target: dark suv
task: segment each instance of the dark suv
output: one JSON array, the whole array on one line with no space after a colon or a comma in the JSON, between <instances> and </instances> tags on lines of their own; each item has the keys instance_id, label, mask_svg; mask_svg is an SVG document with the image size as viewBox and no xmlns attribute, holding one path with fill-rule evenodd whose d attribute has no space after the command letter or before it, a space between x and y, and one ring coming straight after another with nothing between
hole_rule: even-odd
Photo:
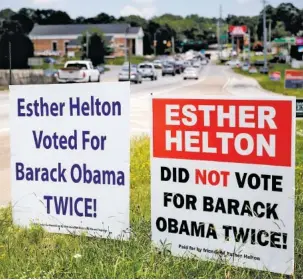
<instances>
[{"instance_id":1,"label":"dark suv","mask_svg":"<svg viewBox=\"0 0 303 280\"><path fill-rule=\"evenodd\" d=\"M176 69L175 64L171 63L165 63L164 65L163 63L162 72L162 76L169 75L175 76L176 74Z\"/></svg>"},{"instance_id":2,"label":"dark suv","mask_svg":"<svg viewBox=\"0 0 303 280\"><path fill-rule=\"evenodd\" d=\"M183 61L176 61L175 63L176 71L179 75L180 74L185 70L185 66Z\"/></svg>"}]
</instances>

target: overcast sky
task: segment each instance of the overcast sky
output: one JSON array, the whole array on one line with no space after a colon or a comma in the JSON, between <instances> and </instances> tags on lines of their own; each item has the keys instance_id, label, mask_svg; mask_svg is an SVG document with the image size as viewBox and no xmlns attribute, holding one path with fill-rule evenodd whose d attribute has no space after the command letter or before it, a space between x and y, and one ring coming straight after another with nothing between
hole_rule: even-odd
<instances>
[{"instance_id":1,"label":"overcast sky","mask_svg":"<svg viewBox=\"0 0 303 280\"><path fill-rule=\"evenodd\" d=\"M227 14L244 15L258 15L262 7L261 0L0 0L0 9L10 8L16 11L22 7L27 7L45 9L59 9L68 12L70 16L74 18L79 16L90 17L94 16L100 12L104 12L118 17L122 15L136 14L144 17L149 18L155 15L160 15L166 13L171 13L184 16L190 14L197 14L208 17L217 17L219 14L219 7L222 3L223 11L223 17L227 17ZM303 10L303 0L290 0L286 1L276 0L268 0L269 4L276 6L282 2L290 2L299 8Z\"/></svg>"}]
</instances>

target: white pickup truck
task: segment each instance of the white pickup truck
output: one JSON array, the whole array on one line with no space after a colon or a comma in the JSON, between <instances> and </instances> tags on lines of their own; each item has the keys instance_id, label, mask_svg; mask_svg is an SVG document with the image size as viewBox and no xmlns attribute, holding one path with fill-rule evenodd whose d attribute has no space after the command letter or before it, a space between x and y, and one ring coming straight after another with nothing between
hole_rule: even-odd
<instances>
[{"instance_id":1,"label":"white pickup truck","mask_svg":"<svg viewBox=\"0 0 303 280\"><path fill-rule=\"evenodd\" d=\"M83 60L84 61L67 61L62 69L58 70L57 75L56 73L57 82L60 83L75 83L96 82L100 82L100 77L101 75L98 69L93 67L92 62Z\"/></svg>"}]
</instances>

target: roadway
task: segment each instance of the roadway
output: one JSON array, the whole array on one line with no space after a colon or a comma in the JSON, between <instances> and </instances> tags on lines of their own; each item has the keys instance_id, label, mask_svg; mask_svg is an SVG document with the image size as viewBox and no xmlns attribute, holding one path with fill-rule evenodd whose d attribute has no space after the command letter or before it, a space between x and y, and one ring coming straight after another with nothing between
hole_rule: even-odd
<instances>
[{"instance_id":1,"label":"roadway","mask_svg":"<svg viewBox=\"0 0 303 280\"><path fill-rule=\"evenodd\" d=\"M175 96L179 97L189 95L198 97L205 95L221 95L234 96L257 95L272 94L261 89L254 80L236 74L231 70L225 66L221 66L210 64L201 68L199 80L183 80L182 75L178 75L174 77L168 76L162 77L160 74L157 81L144 80L142 84L135 84L131 85L131 134L135 136L149 133L150 129L149 114L149 104L151 93L155 96ZM9 130L9 103L8 92L0 92L0 205L7 205L10 201L10 163ZM118 74L120 67L111 66L111 71L105 73L102 77L102 82L110 82L117 81Z\"/></svg>"}]
</instances>

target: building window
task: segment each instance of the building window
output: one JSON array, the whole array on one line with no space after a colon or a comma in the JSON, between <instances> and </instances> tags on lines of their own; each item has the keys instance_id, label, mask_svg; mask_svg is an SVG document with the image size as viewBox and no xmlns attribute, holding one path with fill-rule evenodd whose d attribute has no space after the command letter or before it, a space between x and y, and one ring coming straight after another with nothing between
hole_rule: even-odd
<instances>
[{"instance_id":1,"label":"building window","mask_svg":"<svg viewBox=\"0 0 303 280\"><path fill-rule=\"evenodd\" d=\"M58 50L57 46L58 48L57 43L57 41L53 41L52 44L52 51L56 52Z\"/></svg>"}]
</instances>

